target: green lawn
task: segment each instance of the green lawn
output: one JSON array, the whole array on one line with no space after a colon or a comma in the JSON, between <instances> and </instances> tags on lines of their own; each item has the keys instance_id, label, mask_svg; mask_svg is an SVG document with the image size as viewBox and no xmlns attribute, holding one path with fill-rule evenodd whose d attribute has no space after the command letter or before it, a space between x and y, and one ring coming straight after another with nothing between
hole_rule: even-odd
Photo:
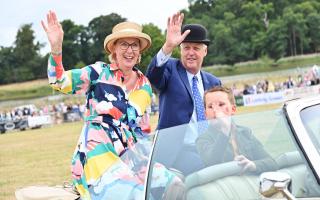
<instances>
[{"instance_id":1,"label":"green lawn","mask_svg":"<svg viewBox=\"0 0 320 200\"><path fill-rule=\"evenodd\" d=\"M10 132L0 135L0 200L14 200L14 192L17 188L34 185L47 185L51 186L56 185L60 185L65 181L71 181L71 175L70 168L71 158L81 130L82 122L77 122L73 123L67 123L31 130ZM157 116L152 116L151 119L152 128L154 131L157 121Z\"/></svg>"},{"instance_id":2,"label":"green lawn","mask_svg":"<svg viewBox=\"0 0 320 200\"><path fill-rule=\"evenodd\" d=\"M82 122L78 122L76 123L67 123L39 129L29 130L21 132L12 132L0 135L0 176L0 199L14 199L14 192L17 188L32 185L61 185L65 181L70 181L70 160L81 129Z\"/></svg>"}]
</instances>

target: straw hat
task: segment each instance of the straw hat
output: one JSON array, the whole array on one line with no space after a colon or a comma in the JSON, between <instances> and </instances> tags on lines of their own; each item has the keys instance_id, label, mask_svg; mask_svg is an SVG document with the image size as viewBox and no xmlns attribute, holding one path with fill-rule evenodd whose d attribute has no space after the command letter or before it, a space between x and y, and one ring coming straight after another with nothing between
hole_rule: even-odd
<instances>
[{"instance_id":1,"label":"straw hat","mask_svg":"<svg viewBox=\"0 0 320 200\"><path fill-rule=\"evenodd\" d=\"M112 30L112 34L109 35L105 38L104 43L104 48L106 52L110 54L113 47L116 40L122 38L126 38L130 37L131 38L135 38L139 39L140 43L140 52L142 52L151 46L151 40L150 36L142 32L142 26L136 23L130 22L124 22L117 24Z\"/></svg>"}]
</instances>

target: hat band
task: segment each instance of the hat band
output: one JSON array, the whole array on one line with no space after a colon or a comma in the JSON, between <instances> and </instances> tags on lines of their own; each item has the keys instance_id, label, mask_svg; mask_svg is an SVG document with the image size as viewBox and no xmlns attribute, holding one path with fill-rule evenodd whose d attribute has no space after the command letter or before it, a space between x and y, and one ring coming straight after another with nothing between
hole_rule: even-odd
<instances>
[{"instance_id":1,"label":"hat band","mask_svg":"<svg viewBox=\"0 0 320 200\"><path fill-rule=\"evenodd\" d=\"M133 29L123 29L121 30L120 30L116 32L113 33L115 34L121 32L127 32L140 33L140 34L142 33Z\"/></svg>"}]
</instances>

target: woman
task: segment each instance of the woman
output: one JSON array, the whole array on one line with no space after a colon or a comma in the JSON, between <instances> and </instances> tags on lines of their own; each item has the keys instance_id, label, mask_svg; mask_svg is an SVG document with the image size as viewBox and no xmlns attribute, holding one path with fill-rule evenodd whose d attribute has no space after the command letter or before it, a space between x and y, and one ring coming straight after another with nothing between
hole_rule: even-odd
<instances>
[{"instance_id":1,"label":"woman","mask_svg":"<svg viewBox=\"0 0 320 200\"><path fill-rule=\"evenodd\" d=\"M48 64L48 74L49 82L53 88L67 94L86 94L86 102L85 123L72 159L72 167L73 183L80 194L82 199L135 199L139 198L143 190L143 178L140 178L131 171L131 166L121 160L120 156L129 149L134 149L134 144L137 140L137 136L142 135L141 130L138 125L139 120L145 111L146 107L150 105L152 92L150 84L148 80L135 66L140 60L141 53L150 47L151 43L150 37L146 34L142 32L142 27L136 23L128 22L120 23L113 28L112 33L105 38L104 45L106 52L110 54L111 64L100 62L87 66L81 69L73 69L65 72L62 63L62 53L63 31L61 25L58 21L55 13L51 10L47 15L47 25L42 21L42 25L47 35L51 48L51 53Z\"/></svg>"}]
</instances>

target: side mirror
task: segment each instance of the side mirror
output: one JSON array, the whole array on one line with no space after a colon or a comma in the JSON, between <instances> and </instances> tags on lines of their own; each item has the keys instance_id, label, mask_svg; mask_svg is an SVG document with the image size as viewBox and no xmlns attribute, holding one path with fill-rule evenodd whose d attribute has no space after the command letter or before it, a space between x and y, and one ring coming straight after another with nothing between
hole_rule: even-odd
<instances>
[{"instance_id":1,"label":"side mirror","mask_svg":"<svg viewBox=\"0 0 320 200\"><path fill-rule=\"evenodd\" d=\"M285 198L289 200L293 200L297 199L291 194L291 178L287 173L281 172L265 172L260 175L260 186L259 191L261 195L267 198L272 199Z\"/></svg>"}]
</instances>

